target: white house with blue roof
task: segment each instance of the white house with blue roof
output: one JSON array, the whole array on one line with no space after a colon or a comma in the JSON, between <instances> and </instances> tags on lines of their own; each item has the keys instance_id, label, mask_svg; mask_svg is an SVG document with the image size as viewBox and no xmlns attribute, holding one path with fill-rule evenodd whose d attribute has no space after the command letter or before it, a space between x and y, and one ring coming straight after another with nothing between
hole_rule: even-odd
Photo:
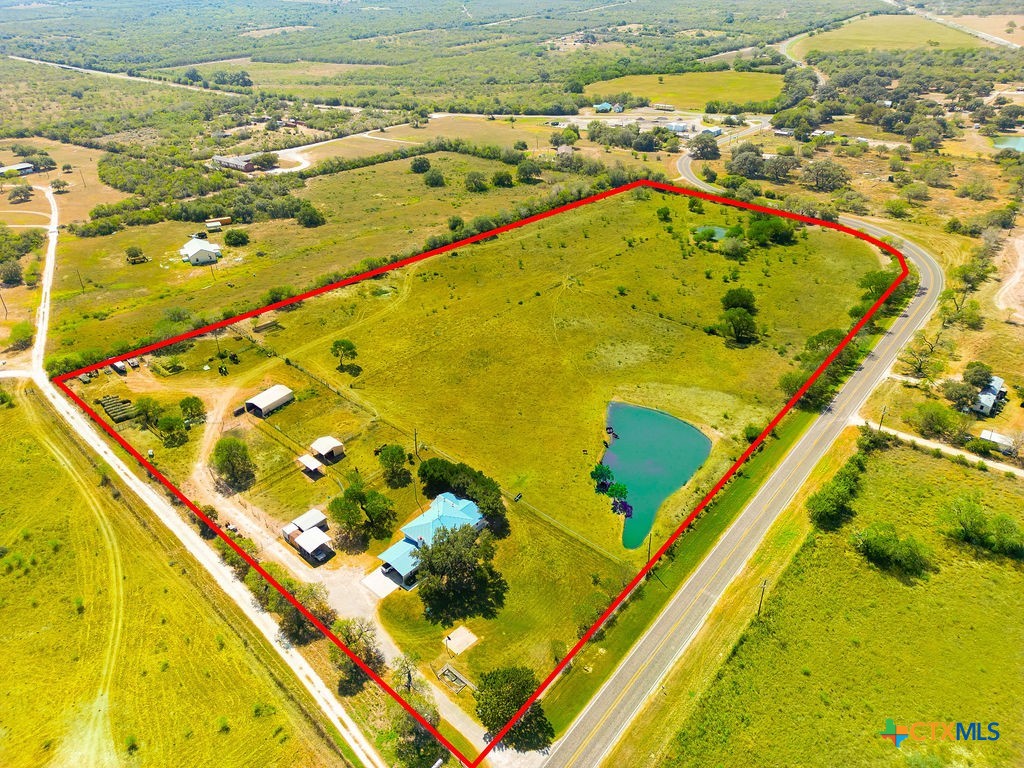
<instances>
[{"instance_id":1,"label":"white house with blue roof","mask_svg":"<svg viewBox=\"0 0 1024 768\"><path fill-rule=\"evenodd\" d=\"M1008 393L1004 379L998 376L992 376L990 383L979 392L975 402L971 407L973 411L984 416L991 416L998 411L1000 405L1006 397Z\"/></svg>"},{"instance_id":2,"label":"white house with blue roof","mask_svg":"<svg viewBox=\"0 0 1024 768\"><path fill-rule=\"evenodd\" d=\"M396 572L401 578L404 585L408 587L415 583L415 576L419 566L417 551L423 546L432 544L436 532L441 529L455 529L469 525L479 532L485 526L486 522L476 503L467 499L461 499L450 493L442 493L435 498L428 510L401 528L404 538L387 549L378 556L382 562L385 573Z\"/></svg>"}]
</instances>

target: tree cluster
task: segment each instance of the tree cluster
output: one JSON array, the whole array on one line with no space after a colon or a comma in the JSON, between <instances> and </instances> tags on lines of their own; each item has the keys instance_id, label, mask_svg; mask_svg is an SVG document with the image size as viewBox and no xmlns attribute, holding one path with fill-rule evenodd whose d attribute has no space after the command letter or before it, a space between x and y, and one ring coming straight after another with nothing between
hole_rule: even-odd
<instances>
[{"instance_id":1,"label":"tree cluster","mask_svg":"<svg viewBox=\"0 0 1024 768\"><path fill-rule=\"evenodd\" d=\"M423 484L425 493L430 497L434 497L442 493L449 492L461 497L470 499L477 504L481 513L485 518L492 533L497 536L504 536L508 527L506 510L502 498L500 487L497 482L483 473L463 463L455 463L439 458L434 457L421 462L417 470L418 477Z\"/></svg>"}]
</instances>

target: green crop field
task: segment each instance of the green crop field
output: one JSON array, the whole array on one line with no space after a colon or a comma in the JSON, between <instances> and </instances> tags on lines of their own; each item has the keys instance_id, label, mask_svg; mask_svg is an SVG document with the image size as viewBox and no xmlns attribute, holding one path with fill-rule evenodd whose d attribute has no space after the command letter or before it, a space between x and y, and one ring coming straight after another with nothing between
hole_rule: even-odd
<instances>
[{"instance_id":1,"label":"green crop field","mask_svg":"<svg viewBox=\"0 0 1024 768\"><path fill-rule=\"evenodd\" d=\"M316 709L283 663L177 542L135 502L121 495L116 482L101 482L102 475L62 431L34 389L17 390L15 408L0 411L0 451L5 499L0 520L0 605L4 618L0 646L5 673L0 684L0 763L8 767L102 765L341 766L347 763L307 719Z\"/></svg>"},{"instance_id":2,"label":"green crop field","mask_svg":"<svg viewBox=\"0 0 1024 768\"><path fill-rule=\"evenodd\" d=\"M905 448L898 448L870 458L854 508L857 516L837 533L815 533L806 542L766 602L764 611L742 638L690 719L683 725L661 766L744 764L821 766L1016 765L1024 759L1019 732L1024 701L1020 686L1013 684L1024 672L1022 623L1024 576L1018 564L1003 557L985 555L952 541L943 532L950 527L940 514L944 503L965 492L979 492L988 510L1020 518L1024 494L1020 481L982 472ZM871 566L852 548L851 535L875 521L892 522L901 537L911 533L932 550L935 569L924 579L908 583ZM998 721L1003 736L995 742L905 742L899 751L877 735L888 717L905 726L917 721Z\"/></svg>"},{"instance_id":3,"label":"green crop field","mask_svg":"<svg viewBox=\"0 0 1024 768\"><path fill-rule=\"evenodd\" d=\"M793 44L792 55L803 58L809 51L816 50L825 52L862 49L902 49L922 47L957 48L975 48L989 44L976 37L915 15L877 15L856 20L837 29L806 37Z\"/></svg>"},{"instance_id":4,"label":"green crop field","mask_svg":"<svg viewBox=\"0 0 1024 768\"><path fill-rule=\"evenodd\" d=\"M463 180L469 171L481 171L489 178L496 170L509 168L501 163L461 155L433 154L430 162L446 175L447 187L428 189L421 175L410 172L408 159L312 179L296 194L314 203L328 219L325 225L307 230L292 220L274 220L245 226L251 242L242 248L224 247L222 260L214 267L195 267L182 263L177 251L201 225L185 222L168 222L127 229L106 237L80 238L69 234L61 237L54 291L54 322L51 351L56 353L91 348L109 349L115 339L134 345L159 329L168 310L179 308L211 322L233 308L231 314L268 303L260 297L271 287L289 286L304 291L322 274L343 270L368 257L386 257L422 245L429 236L447 231L447 219L454 214L468 220L513 206L516 202L549 194L553 185L573 177L553 171L542 184L490 189L480 194L466 191ZM152 261L128 266L123 252L130 246L139 246ZM223 244L223 235L213 234L210 241ZM393 147L382 142L381 152Z\"/></svg>"},{"instance_id":5,"label":"green crop field","mask_svg":"<svg viewBox=\"0 0 1024 768\"><path fill-rule=\"evenodd\" d=\"M590 86L596 93L617 93L626 92L649 98L652 102L671 104L678 109L688 109L703 110L708 101L717 100L744 103L748 101L765 101L773 98L781 92L783 81L782 75L753 72L736 72L727 70L716 72L699 72L679 74L651 75L631 75L595 83Z\"/></svg>"}]
</instances>

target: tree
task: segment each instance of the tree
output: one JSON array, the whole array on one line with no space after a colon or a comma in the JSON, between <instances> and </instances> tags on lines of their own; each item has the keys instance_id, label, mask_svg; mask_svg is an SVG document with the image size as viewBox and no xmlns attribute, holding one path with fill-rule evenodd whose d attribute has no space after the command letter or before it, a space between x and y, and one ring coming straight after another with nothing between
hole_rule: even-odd
<instances>
[{"instance_id":1,"label":"tree","mask_svg":"<svg viewBox=\"0 0 1024 768\"><path fill-rule=\"evenodd\" d=\"M589 476L594 480L597 492L606 493L614 479L613 471L609 466L603 463L597 463Z\"/></svg>"},{"instance_id":2,"label":"tree","mask_svg":"<svg viewBox=\"0 0 1024 768\"><path fill-rule=\"evenodd\" d=\"M23 279L23 271L20 263L15 258L0 262L0 282L6 285L17 285L21 283Z\"/></svg>"},{"instance_id":3,"label":"tree","mask_svg":"<svg viewBox=\"0 0 1024 768\"><path fill-rule=\"evenodd\" d=\"M929 401L917 405L908 420L913 423L919 432L926 437L942 437L947 436L955 430L955 413L939 402Z\"/></svg>"},{"instance_id":4,"label":"tree","mask_svg":"<svg viewBox=\"0 0 1024 768\"><path fill-rule=\"evenodd\" d=\"M358 659L377 675L381 674L385 667L385 660L379 644L375 626L371 620L364 618L347 618L336 621L330 629ZM332 664L341 674L338 688L341 695L353 695L359 691L368 678L366 673L349 654L332 644L329 650L329 657Z\"/></svg>"},{"instance_id":5,"label":"tree","mask_svg":"<svg viewBox=\"0 0 1024 768\"><path fill-rule=\"evenodd\" d=\"M72 164L68 163L64 163L61 168L64 173L70 173L73 169L73 168Z\"/></svg>"},{"instance_id":6,"label":"tree","mask_svg":"<svg viewBox=\"0 0 1024 768\"><path fill-rule=\"evenodd\" d=\"M249 237L248 233L240 229L234 228L226 231L224 235L224 240L225 244L231 247L241 247L247 245L249 242Z\"/></svg>"},{"instance_id":7,"label":"tree","mask_svg":"<svg viewBox=\"0 0 1024 768\"><path fill-rule=\"evenodd\" d=\"M436 169L432 169L425 172L423 177L426 186L434 188L444 187L446 182L442 173Z\"/></svg>"},{"instance_id":8,"label":"tree","mask_svg":"<svg viewBox=\"0 0 1024 768\"><path fill-rule=\"evenodd\" d=\"M33 194L32 188L28 185L21 184L14 187L10 192L7 199L12 203L21 203L30 201Z\"/></svg>"},{"instance_id":9,"label":"tree","mask_svg":"<svg viewBox=\"0 0 1024 768\"><path fill-rule=\"evenodd\" d=\"M716 139L708 133L701 133L689 141L688 146L689 153L692 158L699 160L712 160L719 159L721 155Z\"/></svg>"},{"instance_id":10,"label":"tree","mask_svg":"<svg viewBox=\"0 0 1024 768\"><path fill-rule=\"evenodd\" d=\"M236 490L242 490L251 486L255 479L256 466L249 453L248 447L242 440L232 437L221 438L216 444L213 453L213 466L229 486Z\"/></svg>"},{"instance_id":11,"label":"tree","mask_svg":"<svg viewBox=\"0 0 1024 768\"><path fill-rule=\"evenodd\" d=\"M749 251L748 247L742 239L735 237L724 237L718 244L718 250L725 258L736 261L744 261Z\"/></svg>"},{"instance_id":12,"label":"tree","mask_svg":"<svg viewBox=\"0 0 1024 768\"><path fill-rule=\"evenodd\" d=\"M410 168L413 173L422 174L428 172L431 168L430 160L424 156L418 156L411 159Z\"/></svg>"},{"instance_id":13,"label":"tree","mask_svg":"<svg viewBox=\"0 0 1024 768\"><path fill-rule=\"evenodd\" d=\"M749 179L759 179L763 174L765 162L761 156L752 152L743 152L733 156L725 165L727 173L742 176Z\"/></svg>"},{"instance_id":14,"label":"tree","mask_svg":"<svg viewBox=\"0 0 1024 768\"><path fill-rule=\"evenodd\" d=\"M144 252L140 247L136 245L126 247L125 252L126 258L129 262L133 263L144 259Z\"/></svg>"},{"instance_id":15,"label":"tree","mask_svg":"<svg viewBox=\"0 0 1024 768\"><path fill-rule=\"evenodd\" d=\"M657 209L656 214L660 222L668 223L672 221L671 210L667 206L663 206Z\"/></svg>"},{"instance_id":16,"label":"tree","mask_svg":"<svg viewBox=\"0 0 1024 768\"><path fill-rule=\"evenodd\" d=\"M983 389L991 383L993 376L993 369L988 365L978 361L973 361L967 364L963 373L963 381L979 390Z\"/></svg>"},{"instance_id":17,"label":"tree","mask_svg":"<svg viewBox=\"0 0 1024 768\"><path fill-rule=\"evenodd\" d=\"M22 350L31 348L34 336L34 330L32 324L26 321L19 322L12 326L8 342L8 347L13 350Z\"/></svg>"},{"instance_id":18,"label":"tree","mask_svg":"<svg viewBox=\"0 0 1024 768\"><path fill-rule=\"evenodd\" d=\"M613 482L607 487L606 494L610 497L617 500L625 500L628 496L628 488L624 483L618 482Z\"/></svg>"},{"instance_id":19,"label":"tree","mask_svg":"<svg viewBox=\"0 0 1024 768\"><path fill-rule=\"evenodd\" d=\"M206 416L206 410L203 401L197 396L190 395L182 399L179 404L183 417L192 423L200 423L205 422Z\"/></svg>"},{"instance_id":20,"label":"tree","mask_svg":"<svg viewBox=\"0 0 1024 768\"><path fill-rule=\"evenodd\" d=\"M470 171L467 175L465 181L465 186L468 191L473 192L485 192L488 188L486 178L482 172L476 171Z\"/></svg>"},{"instance_id":21,"label":"tree","mask_svg":"<svg viewBox=\"0 0 1024 768\"><path fill-rule=\"evenodd\" d=\"M308 201L303 201L300 205L295 215L296 221L302 226L308 228L313 228L318 227L326 223L324 215Z\"/></svg>"},{"instance_id":22,"label":"tree","mask_svg":"<svg viewBox=\"0 0 1024 768\"><path fill-rule=\"evenodd\" d=\"M278 162L278 157L276 153L272 152L263 152L252 157L250 161L257 169L265 171L269 170L277 166Z\"/></svg>"},{"instance_id":23,"label":"tree","mask_svg":"<svg viewBox=\"0 0 1024 768\"><path fill-rule=\"evenodd\" d=\"M69 189L70 185L67 181L58 178L51 181L50 184L51 189L56 193L60 194L64 193Z\"/></svg>"},{"instance_id":24,"label":"tree","mask_svg":"<svg viewBox=\"0 0 1024 768\"><path fill-rule=\"evenodd\" d=\"M362 550L367 545L367 539L364 528L366 522L366 518L360 505L344 495L333 498L328 505L328 511L337 528L336 540L341 547L347 550L354 551Z\"/></svg>"},{"instance_id":25,"label":"tree","mask_svg":"<svg viewBox=\"0 0 1024 768\"><path fill-rule=\"evenodd\" d=\"M356 345L350 339L338 339L333 342L331 348L331 354L336 357L341 361L348 360L353 360L358 356Z\"/></svg>"},{"instance_id":26,"label":"tree","mask_svg":"<svg viewBox=\"0 0 1024 768\"><path fill-rule=\"evenodd\" d=\"M923 331L916 332L912 342L905 347L899 354L898 359L905 367L906 372L912 376L930 381L941 372L944 366L943 355L952 351L954 345L942 338L944 331L940 330L931 336Z\"/></svg>"},{"instance_id":27,"label":"tree","mask_svg":"<svg viewBox=\"0 0 1024 768\"><path fill-rule=\"evenodd\" d=\"M848 184L851 178L849 172L842 166L830 160L822 160L810 163L805 168L802 175L802 179L805 184L818 191L829 192L835 191Z\"/></svg>"},{"instance_id":28,"label":"tree","mask_svg":"<svg viewBox=\"0 0 1024 768\"><path fill-rule=\"evenodd\" d=\"M366 491L362 507L367 519L367 529L371 536L377 539L387 539L392 535L397 518L394 502L383 494L375 490Z\"/></svg>"},{"instance_id":29,"label":"tree","mask_svg":"<svg viewBox=\"0 0 1024 768\"><path fill-rule=\"evenodd\" d=\"M966 411L975 402L977 395L977 390L970 384L949 379L943 382L942 389L943 396L950 401L954 408L959 411Z\"/></svg>"},{"instance_id":30,"label":"tree","mask_svg":"<svg viewBox=\"0 0 1024 768\"><path fill-rule=\"evenodd\" d=\"M727 310L738 307L745 309L751 314L756 314L756 301L753 293L749 288L740 287L728 290L721 300L723 310Z\"/></svg>"},{"instance_id":31,"label":"tree","mask_svg":"<svg viewBox=\"0 0 1024 768\"><path fill-rule=\"evenodd\" d=\"M508 188L512 187L514 184L514 180L511 172L504 170L497 170L492 177L492 183L495 187Z\"/></svg>"},{"instance_id":32,"label":"tree","mask_svg":"<svg viewBox=\"0 0 1024 768\"><path fill-rule=\"evenodd\" d=\"M402 446L392 444L383 446L378 455L379 462L382 468L385 481L390 487L397 487L408 484L411 479L411 475L406 467L406 452Z\"/></svg>"},{"instance_id":33,"label":"tree","mask_svg":"<svg viewBox=\"0 0 1024 768\"><path fill-rule=\"evenodd\" d=\"M812 524L823 530L836 530L854 514L850 504L852 496L849 488L833 482L829 482L807 499L806 505Z\"/></svg>"},{"instance_id":34,"label":"tree","mask_svg":"<svg viewBox=\"0 0 1024 768\"><path fill-rule=\"evenodd\" d=\"M748 344L757 341L758 335L756 323L749 311L741 307L736 307L726 311L722 316L722 328L723 334L738 344Z\"/></svg>"},{"instance_id":35,"label":"tree","mask_svg":"<svg viewBox=\"0 0 1024 768\"><path fill-rule=\"evenodd\" d=\"M494 569L492 562L495 554L493 538L489 531L479 533L471 526L463 526L455 529L442 528L436 531L431 543L420 547L417 551L419 566L419 592L424 608L424 615L431 622L449 626L460 620L475 616L493 618L504 605L508 585L502 575Z\"/></svg>"},{"instance_id":36,"label":"tree","mask_svg":"<svg viewBox=\"0 0 1024 768\"><path fill-rule=\"evenodd\" d=\"M195 516L195 520L201 537L208 540L216 537L216 531L200 517ZM205 505L200 508L209 520L216 523L219 517L216 508L211 505Z\"/></svg>"},{"instance_id":37,"label":"tree","mask_svg":"<svg viewBox=\"0 0 1024 768\"><path fill-rule=\"evenodd\" d=\"M541 173L541 169L538 163L534 160L530 158L524 158L517 166L516 172L518 180L523 183L534 183L539 180Z\"/></svg>"},{"instance_id":38,"label":"tree","mask_svg":"<svg viewBox=\"0 0 1024 768\"><path fill-rule=\"evenodd\" d=\"M144 396L135 401L135 414L146 428L155 426L165 409L153 397Z\"/></svg>"},{"instance_id":39,"label":"tree","mask_svg":"<svg viewBox=\"0 0 1024 768\"><path fill-rule=\"evenodd\" d=\"M481 722L492 734L501 730L532 695L539 685L534 671L526 667L503 667L484 674L474 695L476 699L476 712ZM540 750L549 746L554 739L554 731L544 712L540 702L534 702L504 737L504 743L518 751Z\"/></svg>"},{"instance_id":40,"label":"tree","mask_svg":"<svg viewBox=\"0 0 1024 768\"><path fill-rule=\"evenodd\" d=\"M783 183L789 181L791 172L799 168L800 162L795 157L778 155L764 160L763 169L763 176L768 179L777 183Z\"/></svg>"}]
</instances>

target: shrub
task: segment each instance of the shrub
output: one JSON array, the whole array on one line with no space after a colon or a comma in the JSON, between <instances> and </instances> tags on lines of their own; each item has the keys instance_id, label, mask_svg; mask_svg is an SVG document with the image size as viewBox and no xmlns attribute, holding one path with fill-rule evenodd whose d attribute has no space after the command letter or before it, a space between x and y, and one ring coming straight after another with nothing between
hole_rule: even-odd
<instances>
[{"instance_id":1,"label":"shrub","mask_svg":"<svg viewBox=\"0 0 1024 768\"><path fill-rule=\"evenodd\" d=\"M439 170L433 169L424 172L424 182L428 187L437 188L445 186L445 179L443 175Z\"/></svg>"},{"instance_id":2,"label":"shrub","mask_svg":"<svg viewBox=\"0 0 1024 768\"><path fill-rule=\"evenodd\" d=\"M230 229L225 232L224 239L225 244L232 247L239 247L247 245L249 242L249 236L244 230L238 229Z\"/></svg>"},{"instance_id":3,"label":"shrub","mask_svg":"<svg viewBox=\"0 0 1024 768\"><path fill-rule=\"evenodd\" d=\"M413 173L422 174L427 173L431 168L431 164L429 159L423 156L419 156L414 158L413 158L410 164L410 168Z\"/></svg>"}]
</instances>

